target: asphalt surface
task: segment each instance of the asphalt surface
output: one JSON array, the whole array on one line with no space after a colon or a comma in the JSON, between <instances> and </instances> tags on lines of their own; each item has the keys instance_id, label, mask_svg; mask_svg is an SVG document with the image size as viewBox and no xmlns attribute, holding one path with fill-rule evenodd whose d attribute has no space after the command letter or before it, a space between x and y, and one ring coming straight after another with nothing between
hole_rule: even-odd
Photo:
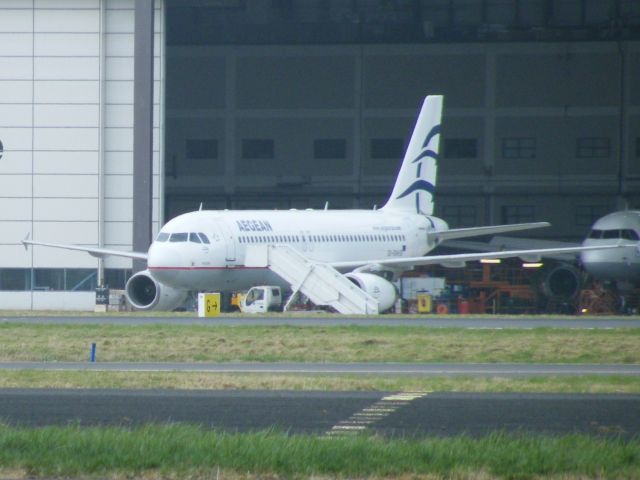
<instances>
[{"instance_id":1,"label":"asphalt surface","mask_svg":"<svg viewBox=\"0 0 640 480\"><path fill-rule=\"evenodd\" d=\"M55 324L98 324L131 325L166 324L177 325L242 326L274 326L287 325L300 327L335 326L409 326L439 328L500 329L567 328L594 329L640 328L640 317L634 316L626 318L614 317L552 317L530 316L492 317L487 316L443 317L426 316L422 317L412 317L385 315L370 317L329 316L317 314L297 317L283 316L237 316L206 319L194 317L153 317L129 316L74 316L8 316L0 317L0 323Z\"/></svg>"},{"instance_id":2,"label":"asphalt surface","mask_svg":"<svg viewBox=\"0 0 640 480\"><path fill-rule=\"evenodd\" d=\"M486 376L511 377L545 376L612 375L639 376L640 372L640 364L468 364L444 363L308 363L276 362L272 363L242 362L204 363L183 362L177 363L159 362L0 362L0 370L90 371L170 372L201 372L275 375L279 374L356 375L382 375L441 376L459 376L482 377Z\"/></svg>"},{"instance_id":3,"label":"asphalt surface","mask_svg":"<svg viewBox=\"0 0 640 480\"><path fill-rule=\"evenodd\" d=\"M494 431L558 434L578 433L637 437L640 432L640 395L605 395L418 393L412 396L374 392L209 391L81 390L43 390L1 389L0 394L0 419L12 425L33 426L78 424L83 425L132 425L182 422L232 432L256 431L275 428L289 433L332 434L340 435L363 431L370 431L389 436L411 435L420 436L430 435L443 436L460 434L481 435Z\"/></svg>"}]
</instances>

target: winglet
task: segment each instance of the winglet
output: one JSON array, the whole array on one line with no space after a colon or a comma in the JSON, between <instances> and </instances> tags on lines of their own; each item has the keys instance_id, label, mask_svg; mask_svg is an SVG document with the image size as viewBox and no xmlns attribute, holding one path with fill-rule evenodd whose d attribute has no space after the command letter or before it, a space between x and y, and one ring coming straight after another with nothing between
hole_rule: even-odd
<instances>
[{"instance_id":1,"label":"winglet","mask_svg":"<svg viewBox=\"0 0 640 480\"><path fill-rule=\"evenodd\" d=\"M28 245L30 244L29 240L30 236L30 232L28 232L24 239L20 242L24 245L25 251L28 251Z\"/></svg>"}]
</instances>

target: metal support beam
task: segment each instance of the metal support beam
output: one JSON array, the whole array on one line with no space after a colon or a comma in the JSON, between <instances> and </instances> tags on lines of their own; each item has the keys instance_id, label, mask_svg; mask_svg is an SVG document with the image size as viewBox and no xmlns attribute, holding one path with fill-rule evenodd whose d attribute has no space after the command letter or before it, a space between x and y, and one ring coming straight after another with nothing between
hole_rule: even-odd
<instances>
[{"instance_id":1,"label":"metal support beam","mask_svg":"<svg viewBox=\"0 0 640 480\"><path fill-rule=\"evenodd\" d=\"M154 0L135 0L134 68L134 111L133 154L134 158L133 179L133 250L146 253L151 242L152 228L153 140L153 88ZM142 260L133 260L133 271L137 272L146 269L146 262Z\"/></svg>"}]
</instances>

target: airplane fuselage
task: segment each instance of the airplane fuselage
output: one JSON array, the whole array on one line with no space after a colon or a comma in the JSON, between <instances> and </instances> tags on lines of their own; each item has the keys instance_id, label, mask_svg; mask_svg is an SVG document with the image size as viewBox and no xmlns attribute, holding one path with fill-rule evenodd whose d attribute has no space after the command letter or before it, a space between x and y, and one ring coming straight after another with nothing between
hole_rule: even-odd
<instances>
[{"instance_id":1,"label":"airplane fuselage","mask_svg":"<svg viewBox=\"0 0 640 480\"><path fill-rule=\"evenodd\" d=\"M589 251L581 253L581 261L584 267L590 274L599 279L632 282L640 281L640 211L619 211L606 215L595 222L589 235L583 242L583 246L630 245L632 246L611 250Z\"/></svg>"},{"instance_id":2,"label":"airplane fuselage","mask_svg":"<svg viewBox=\"0 0 640 480\"><path fill-rule=\"evenodd\" d=\"M234 290L257 284L283 284L283 280L266 268L246 267L245 260L247 249L253 245L290 245L311 260L318 262L361 261L423 256L435 246L428 234L449 228L444 221L435 217L404 212L357 210L297 210L279 211L247 210L243 211L196 211L176 217L164 226L149 249L148 269L155 280L175 288L201 291L209 289Z\"/></svg>"}]
</instances>

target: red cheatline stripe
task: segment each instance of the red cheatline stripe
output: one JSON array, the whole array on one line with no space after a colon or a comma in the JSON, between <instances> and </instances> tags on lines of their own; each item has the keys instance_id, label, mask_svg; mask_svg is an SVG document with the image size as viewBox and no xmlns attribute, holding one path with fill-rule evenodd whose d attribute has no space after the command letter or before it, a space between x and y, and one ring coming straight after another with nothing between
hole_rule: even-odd
<instances>
[{"instance_id":1,"label":"red cheatline stripe","mask_svg":"<svg viewBox=\"0 0 640 480\"><path fill-rule=\"evenodd\" d=\"M192 266L193 267L172 266L149 266L148 269L151 270L229 270L252 269L265 269L268 267L257 267L235 266L232 265L227 267L198 267Z\"/></svg>"}]
</instances>

